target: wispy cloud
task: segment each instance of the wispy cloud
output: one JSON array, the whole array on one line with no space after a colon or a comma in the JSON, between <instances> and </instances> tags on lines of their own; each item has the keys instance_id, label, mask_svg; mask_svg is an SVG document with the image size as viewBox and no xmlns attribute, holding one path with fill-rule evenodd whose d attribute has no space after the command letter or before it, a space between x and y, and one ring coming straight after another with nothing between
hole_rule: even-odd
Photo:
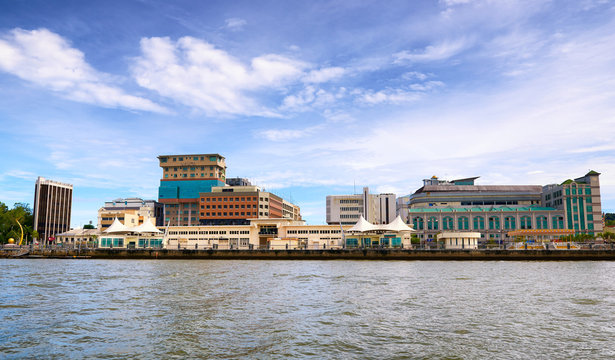
<instances>
[{"instance_id":1,"label":"wispy cloud","mask_svg":"<svg viewBox=\"0 0 615 360\"><path fill-rule=\"evenodd\" d=\"M120 88L112 84L111 76L94 70L85 60L84 54L71 46L67 40L56 34L46 29L30 30L15 29L0 35L0 70L10 73L20 78L57 93L64 97L75 101L113 108L122 108L163 113L169 113L167 109L145 98L128 94Z\"/></svg>"},{"instance_id":2,"label":"wispy cloud","mask_svg":"<svg viewBox=\"0 0 615 360\"><path fill-rule=\"evenodd\" d=\"M402 51L395 54L394 55L395 62L401 62L405 61L414 62L426 62L446 60L456 55L470 47L472 43L469 39L463 38L441 42L433 45L430 45L421 50L409 51Z\"/></svg>"},{"instance_id":3,"label":"wispy cloud","mask_svg":"<svg viewBox=\"0 0 615 360\"><path fill-rule=\"evenodd\" d=\"M247 23L247 21L243 19L239 18L230 18L225 20L226 28L230 29L232 31L239 31L243 30L243 28Z\"/></svg>"}]
</instances>

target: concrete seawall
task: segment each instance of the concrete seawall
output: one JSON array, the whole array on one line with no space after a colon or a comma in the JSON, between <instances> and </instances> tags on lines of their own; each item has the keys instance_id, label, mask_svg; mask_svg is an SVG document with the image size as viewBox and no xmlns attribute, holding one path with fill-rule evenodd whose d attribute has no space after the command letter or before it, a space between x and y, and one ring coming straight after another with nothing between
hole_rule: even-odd
<instances>
[{"instance_id":1,"label":"concrete seawall","mask_svg":"<svg viewBox=\"0 0 615 360\"><path fill-rule=\"evenodd\" d=\"M27 254L21 254L20 258L78 258L101 259L183 259L211 259L222 260L226 259L257 260L482 260L510 260L514 261L541 260L565 260L569 261L602 260L615 260L615 250L611 249L607 250L403 250L399 249L389 250L372 249L320 250L204 250L132 249L107 249L69 250L60 249L56 250L36 250ZM16 257L19 253L14 250L0 250L0 257L9 258Z\"/></svg>"}]
</instances>

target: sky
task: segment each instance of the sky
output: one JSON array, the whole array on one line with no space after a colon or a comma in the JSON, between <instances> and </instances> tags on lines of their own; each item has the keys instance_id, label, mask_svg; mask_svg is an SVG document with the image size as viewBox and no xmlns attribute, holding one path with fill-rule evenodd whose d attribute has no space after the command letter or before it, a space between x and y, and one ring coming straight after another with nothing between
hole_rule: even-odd
<instances>
[{"instance_id":1,"label":"sky","mask_svg":"<svg viewBox=\"0 0 615 360\"><path fill-rule=\"evenodd\" d=\"M297 204L308 224L325 224L326 195L357 193L366 185L372 193L392 192L400 196L412 193L433 175L446 179L480 176L476 184L550 184L585 175L590 169L600 172L603 212L615 212L615 2L607 0L546 1L480 0L386 1L77 1L0 0L0 200L10 206L16 202L33 203L36 176L74 184L72 227L96 221L97 211L106 201L122 197L156 198L162 172L157 155L218 153L226 158L227 177L242 177Z\"/></svg>"}]
</instances>

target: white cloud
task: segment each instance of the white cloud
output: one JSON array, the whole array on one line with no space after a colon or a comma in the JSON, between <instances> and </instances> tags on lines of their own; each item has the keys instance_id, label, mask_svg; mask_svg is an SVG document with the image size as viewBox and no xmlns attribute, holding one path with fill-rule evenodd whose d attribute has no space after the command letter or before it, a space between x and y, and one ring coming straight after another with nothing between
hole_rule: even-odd
<instances>
[{"instance_id":1,"label":"white cloud","mask_svg":"<svg viewBox=\"0 0 615 360\"><path fill-rule=\"evenodd\" d=\"M399 104L418 101L422 96L419 92L411 92L400 89L384 89L386 90L376 91L371 90L363 91L359 90L354 92L354 94L358 95L357 101L364 104L373 105L386 103L387 104Z\"/></svg>"},{"instance_id":2,"label":"white cloud","mask_svg":"<svg viewBox=\"0 0 615 360\"><path fill-rule=\"evenodd\" d=\"M239 18L230 18L225 20L226 26L226 28L230 29L232 31L238 31L243 30L243 28L247 23L247 21L243 19Z\"/></svg>"},{"instance_id":3,"label":"white cloud","mask_svg":"<svg viewBox=\"0 0 615 360\"><path fill-rule=\"evenodd\" d=\"M109 80L110 76L96 71L86 62L84 54L71 46L64 38L46 29L32 30L13 29L7 33L0 35L0 69L42 87L54 91L71 100L107 107L116 107L129 109L167 113L166 109L144 98L127 94L121 89L111 84Z\"/></svg>"},{"instance_id":4,"label":"white cloud","mask_svg":"<svg viewBox=\"0 0 615 360\"><path fill-rule=\"evenodd\" d=\"M414 51L404 51L394 54L395 62L399 63L404 61L417 62L424 62L439 61L448 59L467 49L472 44L467 38L458 38L460 39L446 41L433 45L426 46L424 50Z\"/></svg>"},{"instance_id":5,"label":"white cloud","mask_svg":"<svg viewBox=\"0 0 615 360\"><path fill-rule=\"evenodd\" d=\"M317 128L313 127L312 128L300 129L296 130L288 129L272 129L266 130L259 132L259 135L262 136L271 141L285 141L292 140L304 137L314 132Z\"/></svg>"},{"instance_id":6,"label":"white cloud","mask_svg":"<svg viewBox=\"0 0 615 360\"><path fill-rule=\"evenodd\" d=\"M418 80L422 81L428 78L430 76L429 75L419 72L414 71L412 72L408 72L403 74L402 77L403 79L408 80Z\"/></svg>"},{"instance_id":7,"label":"white cloud","mask_svg":"<svg viewBox=\"0 0 615 360\"><path fill-rule=\"evenodd\" d=\"M330 68L325 68L311 71L304 77L304 81L308 83L321 83L330 81L341 77L345 74L345 70L340 67L328 67Z\"/></svg>"},{"instance_id":8,"label":"white cloud","mask_svg":"<svg viewBox=\"0 0 615 360\"><path fill-rule=\"evenodd\" d=\"M211 114L222 113L248 115L276 115L271 111L260 105L249 92L270 90L280 90L283 86L296 81L304 75L303 70L309 66L305 63L274 54L263 55L252 59L248 67L236 58L206 42L192 37L183 37L174 42L167 38L154 37L141 39L142 55L136 59L133 68L133 74L140 85L185 105L199 109Z\"/></svg>"}]
</instances>

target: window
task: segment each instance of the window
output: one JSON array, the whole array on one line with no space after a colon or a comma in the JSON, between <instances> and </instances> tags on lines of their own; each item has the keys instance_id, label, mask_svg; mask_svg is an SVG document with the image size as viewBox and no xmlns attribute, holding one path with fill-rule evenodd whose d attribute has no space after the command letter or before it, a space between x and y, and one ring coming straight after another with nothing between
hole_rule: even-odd
<instances>
[{"instance_id":1,"label":"window","mask_svg":"<svg viewBox=\"0 0 615 360\"><path fill-rule=\"evenodd\" d=\"M509 216L504 219L504 229L507 230L515 230L516 226L516 219L513 217Z\"/></svg>"},{"instance_id":2,"label":"window","mask_svg":"<svg viewBox=\"0 0 615 360\"><path fill-rule=\"evenodd\" d=\"M438 230L438 222L437 218L432 216L433 217L429 217L428 222L428 230Z\"/></svg>"},{"instance_id":3,"label":"window","mask_svg":"<svg viewBox=\"0 0 615 360\"><path fill-rule=\"evenodd\" d=\"M491 216L493 217L489 217L489 229L494 230L499 230L500 228L500 221L499 217Z\"/></svg>"},{"instance_id":4,"label":"window","mask_svg":"<svg viewBox=\"0 0 615 360\"><path fill-rule=\"evenodd\" d=\"M443 230L452 230L453 228L453 218L449 216L443 218Z\"/></svg>"},{"instance_id":5,"label":"window","mask_svg":"<svg viewBox=\"0 0 615 360\"><path fill-rule=\"evenodd\" d=\"M415 231L416 230L423 230L424 228L424 223L422 218L417 216L418 217L413 218L413 223Z\"/></svg>"},{"instance_id":6,"label":"window","mask_svg":"<svg viewBox=\"0 0 615 360\"><path fill-rule=\"evenodd\" d=\"M461 230L468 230L469 228L469 221L468 217L463 216L458 218L458 229Z\"/></svg>"},{"instance_id":7,"label":"window","mask_svg":"<svg viewBox=\"0 0 615 360\"><path fill-rule=\"evenodd\" d=\"M478 217L474 217L473 222L473 229L476 230L484 230L485 228L485 222L484 217L480 216L476 216Z\"/></svg>"},{"instance_id":8,"label":"window","mask_svg":"<svg viewBox=\"0 0 615 360\"><path fill-rule=\"evenodd\" d=\"M536 228L539 229L548 229L548 226L547 217L541 215L536 218Z\"/></svg>"},{"instance_id":9,"label":"window","mask_svg":"<svg viewBox=\"0 0 615 360\"><path fill-rule=\"evenodd\" d=\"M520 219L520 228L523 229L532 229L531 218L528 216L522 216Z\"/></svg>"}]
</instances>

